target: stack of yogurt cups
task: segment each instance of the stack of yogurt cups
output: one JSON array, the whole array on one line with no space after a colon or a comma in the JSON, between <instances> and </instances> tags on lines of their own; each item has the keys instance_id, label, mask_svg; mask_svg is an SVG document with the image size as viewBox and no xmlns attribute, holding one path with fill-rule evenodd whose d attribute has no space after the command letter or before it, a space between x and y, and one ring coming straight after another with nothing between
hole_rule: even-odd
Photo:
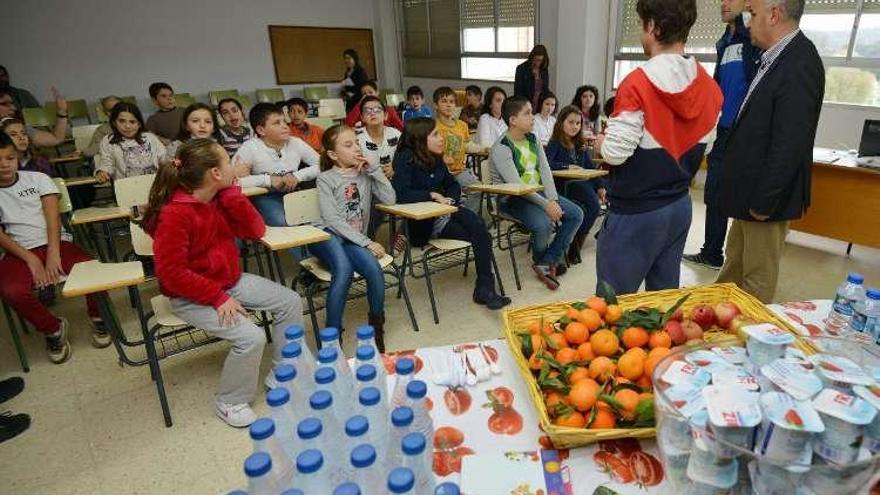
<instances>
[{"instance_id":1,"label":"stack of yogurt cups","mask_svg":"<svg viewBox=\"0 0 880 495\"><path fill-rule=\"evenodd\" d=\"M727 343L709 344L691 351L674 352L656 367L653 378L656 395L658 443L665 461L668 478L678 492L693 494L826 495L857 493L880 475L880 347L876 351L876 360L861 365L842 355L820 352L808 356L796 347L792 334L771 324L757 324L743 328L747 338L745 347Z\"/></svg>"}]
</instances>

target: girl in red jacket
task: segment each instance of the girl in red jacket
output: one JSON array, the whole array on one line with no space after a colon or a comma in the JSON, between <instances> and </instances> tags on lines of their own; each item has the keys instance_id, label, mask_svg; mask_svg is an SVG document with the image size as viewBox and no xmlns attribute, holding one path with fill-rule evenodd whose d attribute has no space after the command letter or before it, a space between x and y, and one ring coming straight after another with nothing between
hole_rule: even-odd
<instances>
[{"instance_id":1,"label":"girl in red jacket","mask_svg":"<svg viewBox=\"0 0 880 495\"><path fill-rule=\"evenodd\" d=\"M280 362L280 350L285 341L284 331L289 325L302 324L302 306L298 293L255 275L241 272L236 238L255 241L265 234L265 225L261 216L241 192L227 154L221 146L211 139L195 139L181 145L174 160L162 164L150 193L149 204L142 223L146 231L153 236L156 274L162 293L169 297L174 313L184 321L213 335L231 342L232 347L225 361L215 399L217 415L233 427L247 427L257 419L249 404L257 392L259 368L266 338L262 328L253 323L245 314L246 308L270 311L273 319L274 363ZM272 376L266 378L266 386L274 386Z\"/></svg>"}]
</instances>

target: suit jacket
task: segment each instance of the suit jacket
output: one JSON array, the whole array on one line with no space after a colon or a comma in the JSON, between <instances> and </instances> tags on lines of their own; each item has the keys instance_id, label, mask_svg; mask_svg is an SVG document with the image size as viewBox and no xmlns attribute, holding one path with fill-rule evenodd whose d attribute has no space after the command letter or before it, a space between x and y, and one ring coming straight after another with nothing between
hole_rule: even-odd
<instances>
[{"instance_id":1,"label":"suit jacket","mask_svg":"<svg viewBox=\"0 0 880 495\"><path fill-rule=\"evenodd\" d=\"M532 72L532 67L531 62L527 60L517 66L515 74L514 91L514 96L522 96L526 98L531 102L533 101L534 88L535 84L534 78ZM540 70L540 77L543 82L543 92L550 91L549 70L545 68Z\"/></svg>"},{"instance_id":2,"label":"suit jacket","mask_svg":"<svg viewBox=\"0 0 880 495\"><path fill-rule=\"evenodd\" d=\"M780 221L800 218L809 206L813 146L824 94L824 67L813 43L802 33L798 33L774 61L743 105L738 118L731 128L722 162L720 200L721 212L727 216L743 220L754 220L748 210L770 217L767 221Z\"/></svg>"}]
</instances>

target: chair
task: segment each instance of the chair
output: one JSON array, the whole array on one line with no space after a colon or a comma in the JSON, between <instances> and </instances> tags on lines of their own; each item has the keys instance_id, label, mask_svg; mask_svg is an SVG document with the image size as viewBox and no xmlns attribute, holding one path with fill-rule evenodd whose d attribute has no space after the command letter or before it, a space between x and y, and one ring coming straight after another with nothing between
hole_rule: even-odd
<instances>
[{"instance_id":1,"label":"chair","mask_svg":"<svg viewBox=\"0 0 880 495\"><path fill-rule=\"evenodd\" d=\"M251 100L248 96L244 94L240 94L236 98L241 106L244 114L247 115L247 113L252 106L253 105Z\"/></svg>"},{"instance_id":2,"label":"chair","mask_svg":"<svg viewBox=\"0 0 880 495\"><path fill-rule=\"evenodd\" d=\"M208 91L209 98L211 105L216 107L219 101L225 98L235 98L239 97L239 91L236 89L225 89L221 90Z\"/></svg>"},{"instance_id":3,"label":"chair","mask_svg":"<svg viewBox=\"0 0 880 495\"><path fill-rule=\"evenodd\" d=\"M87 148L90 143L95 132L100 125L101 124L87 124L89 125L73 126L71 132L73 137L76 150L81 152Z\"/></svg>"},{"instance_id":4,"label":"chair","mask_svg":"<svg viewBox=\"0 0 880 495\"><path fill-rule=\"evenodd\" d=\"M118 206L124 208L139 207L148 203L150 189L155 179L156 174L145 174L147 175L135 176L114 180L114 190Z\"/></svg>"},{"instance_id":5,"label":"chair","mask_svg":"<svg viewBox=\"0 0 880 495\"><path fill-rule=\"evenodd\" d=\"M495 228L496 232L495 236L498 248L509 252L512 267L518 291L522 289L521 282L515 256L513 252L513 248L527 242L531 235L522 222L515 218L503 212L497 207L497 203L492 195L487 194L483 194L487 211L491 219L491 223ZM483 160L480 166L481 170L480 172L481 182L486 183L490 183L490 164L489 160ZM525 236L525 239L518 239L515 243L514 238L515 235ZM502 235L502 224L509 224ZM506 245L501 244L502 239L506 239Z\"/></svg>"},{"instance_id":6,"label":"chair","mask_svg":"<svg viewBox=\"0 0 880 495\"><path fill-rule=\"evenodd\" d=\"M318 103L318 117L326 117L332 119L344 119L346 115L344 101L340 98L327 98L323 99L320 99Z\"/></svg>"},{"instance_id":7,"label":"chair","mask_svg":"<svg viewBox=\"0 0 880 495\"><path fill-rule=\"evenodd\" d=\"M84 118L91 124L91 118L89 112L87 103L85 99L67 100L68 108L68 119L71 120ZM57 112L57 108L54 101L46 101L44 107L49 115L55 115Z\"/></svg>"},{"instance_id":8,"label":"chair","mask_svg":"<svg viewBox=\"0 0 880 495\"><path fill-rule=\"evenodd\" d=\"M56 121L55 112L50 113L45 107L34 107L32 108L23 108L21 111L25 124L32 127L50 128L54 126Z\"/></svg>"},{"instance_id":9,"label":"chair","mask_svg":"<svg viewBox=\"0 0 880 495\"><path fill-rule=\"evenodd\" d=\"M304 87L303 89L304 99L308 101L316 101L330 97L329 89L325 86L312 86L310 87Z\"/></svg>"},{"instance_id":10,"label":"chair","mask_svg":"<svg viewBox=\"0 0 880 495\"><path fill-rule=\"evenodd\" d=\"M255 93L256 98L257 102L263 102L276 103L281 102L285 100L284 92L282 88L270 88L268 89L257 89Z\"/></svg>"},{"instance_id":11,"label":"chair","mask_svg":"<svg viewBox=\"0 0 880 495\"><path fill-rule=\"evenodd\" d=\"M195 98L189 93L184 92L182 93L175 93L175 102L176 106L183 108L187 107L192 104L196 102Z\"/></svg>"},{"instance_id":12,"label":"chair","mask_svg":"<svg viewBox=\"0 0 880 495\"><path fill-rule=\"evenodd\" d=\"M320 127L325 130L334 125L334 121L330 118L326 117L312 117L305 120L310 124Z\"/></svg>"},{"instance_id":13,"label":"chair","mask_svg":"<svg viewBox=\"0 0 880 495\"><path fill-rule=\"evenodd\" d=\"M396 93L393 93L385 95L385 101L386 105L391 106L395 108L401 103L406 101L405 95Z\"/></svg>"}]
</instances>

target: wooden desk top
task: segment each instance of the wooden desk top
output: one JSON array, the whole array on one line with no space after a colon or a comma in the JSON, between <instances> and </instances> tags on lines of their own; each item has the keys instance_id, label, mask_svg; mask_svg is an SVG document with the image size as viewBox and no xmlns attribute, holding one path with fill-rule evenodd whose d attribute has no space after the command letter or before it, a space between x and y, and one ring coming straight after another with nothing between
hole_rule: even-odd
<instances>
[{"instance_id":1,"label":"wooden desk top","mask_svg":"<svg viewBox=\"0 0 880 495\"><path fill-rule=\"evenodd\" d=\"M495 194L511 196L526 196L526 195L544 190L544 186L534 185L528 185L520 183L506 183L502 184L474 184L467 187L468 190L492 194Z\"/></svg>"},{"instance_id":2,"label":"wooden desk top","mask_svg":"<svg viewBox=\"0 0 880 495\"><path fill-rule=\"evenodd\" d=\"M267 194L269 191L268 189L261 187L245 187L247 188L242 188L242 192L244 196L249 197L259 196Z\"/></svg>"},{"instance_id":3,"label":"wooden desk top","mask_svg":"<svg viewBox=\"0 0 880 495\"><path fill-rule=\"evenodd\" d=\"M381 204L375 206L380 211L396 216L412 220L423 220L438 217L456 212L459 209L455 206L442 204L431 201L391 205Z\"/></svg>"},{"instance_id":4,"label":"wooden desk top","mask_svg":"<svg viewBox=\"0 0 880 495\"><path fill-rule=\"evenodd\" d=\"M98 182L96 177L92 176L84 176L80 177L73 177L65 178L64 181L65 185L69 187L75 187L79 186L97 184Z\"/></svg>"},{"instance_id":5,"label":"wooden desk top","mask_svg":"<svg viewBox=\"0 0 880 495\"><path fill-rule=\"evenodd\" d=\"M65 297L73 297L132 286L144 282L145 278L141 262L104 263L95 260L75 264L67 278L61 293Z\"/></svg>"},{"instance_id":6,"label":"wooden desk top","mask_svg":"<svg viewBox=\"0 0 880 495\"><path fill-rule=\"evenodd\" d=\"M70 162L74 162L79 160L82 158L82 154L79 151L74 153L65 155L57 157L52 158L48 161L53 164L65 163Z\"/></svg>"},{"instance_id":7,"label":"wooden desk top","mask_svg":"<svg viewBox=\"0 0 880 495\"><path fill-rule=\"evenodd\" d=\"M76 225L85 224L112 220L130 218L130 208L115 207L91 207L73 211L71 218L71 224Z\"/></svg>"},{"instance_id":8,"label":"wooden desk top","mask_svg":"<svg viewBox=\"0 0 880 495\"><path fill-rule=\"evenodd\" d=\"M589 180L608 175L608 172L603 170L590 169L586 169L579 167L573 167L566 170L556 170L552 171L552 176L563 179L585 180Z\"/></svg>"},{"instance_id":9,"label":"wooden desk top","mask_svg":"<svg viewBox=\"0 0 880 495\"><path fill-rule=\"evenodd\" d=\"M261 240L262 243L273 251L292 248L319 242L325 241L330 239L330 234L322 230L310 225L301 225L290 227L267 227L266 233Z\"/></svg>"},{"instance_id":10,"label":"wooden desk top","mask_svg":"<svg viewBox=\"0 0 880 495\"><path fill-rule=\"evenodd\" d=\"M813 157L814 165L829 167L833 167L837 169L874 175L880 174L880 169L875 169L857 166L857 154L844 150L838 150L827 148L815 147L813 150Z\"/></svg>"}]
</instances>

